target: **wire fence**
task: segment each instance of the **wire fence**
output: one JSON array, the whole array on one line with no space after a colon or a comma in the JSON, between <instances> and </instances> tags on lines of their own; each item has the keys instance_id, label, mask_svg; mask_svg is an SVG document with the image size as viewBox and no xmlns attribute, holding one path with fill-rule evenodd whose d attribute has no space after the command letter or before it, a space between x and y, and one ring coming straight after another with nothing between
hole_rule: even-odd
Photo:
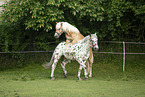
<instances>
[{"instance_id":1,"label":"wire fence","mask_svg":"<svg viewBox=\"0 0 145 97\"><path fill-rule=\"evenodd\" d=\"M120 55L123 57L119 59L123 60L122 61L122 70L125 71L126 55L145 55L145 43L133 42L128 42L112 41L101 41L97 42L99 43L99 51L93 51L94 54L107 54L116 55ZM22 50L20 47L20 50L10 50L7 52L0 51L0 54L28 54L45 53L52 53L57 45L57 44L61 42L59 40L58 42L54 42L42 43L24 43L23 45L25 44L26 45L25 49ZM13 44L8 44L12 47L10 48L13 48L13 46L20 46L21 48L21 45ZM0 46L4 46L7 44L0 43Z\"/></svg>"},{"instance_id":2,"label":"wire fence","mask_svg":"<svg viewBox=\"0 0 145 97\"><path fill-rule=\"evenodd\" d=\"M126 54L145 54L145 49L144 51L145 43L133 42L127 42L111 41L99 41L99 46L100 50L96 52L94 50L94 53L110 54L124 54L123 49L123 44L127 45L126 46L125 50ZM44 52L53 52L53 51L58 43L62 42L61 41L57 41L57 42L39 43L23 43L29 47L26 51L14 51L4 52L0 51L0 53L33 53L37 52L35 53ZM46 49L48 50L43 50L39 49L42 48L37 46L41 46L39 45L43 46L41 45L45 46L43 45L48 46L49 44L49 48ZM33 46L31 45L35 45L35 49L30 50L30 48ZM10 44L8 45L14 46L18 44L12 43L14 44ZM0 44L0 45L4 45L3 46L7 44L1 43ZM115 47L114 45L115 43Z\"/></svg>"}]
</instances>

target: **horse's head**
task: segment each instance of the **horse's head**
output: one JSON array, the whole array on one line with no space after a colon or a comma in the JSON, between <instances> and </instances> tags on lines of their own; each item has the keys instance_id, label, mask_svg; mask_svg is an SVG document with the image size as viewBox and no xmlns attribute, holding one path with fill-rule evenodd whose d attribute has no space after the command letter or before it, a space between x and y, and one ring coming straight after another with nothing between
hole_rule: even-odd
<instances>
[{"instance_id":1,"label":"horse's head","mask_svg":"<svg viewBox=\"0 0 145 97\"><path fill-rule=\"evenodd\" d=\"M98 39L96 33L94 34L90 34L90 40L94 50L99 50L98 41Z\"/></svg>"},{"instance_id":2,"label":"horse's head","mask_svg":"<svg viewBox=\"0 0 145 97\"><path fill-rule=\"evenodd\" d=\"M63 28L62 27L63 23L61 22L60 22L56 24L56 31L54 35L55 38L59 38L60 36L63 32Z\"/></svg>"}]
</instances>

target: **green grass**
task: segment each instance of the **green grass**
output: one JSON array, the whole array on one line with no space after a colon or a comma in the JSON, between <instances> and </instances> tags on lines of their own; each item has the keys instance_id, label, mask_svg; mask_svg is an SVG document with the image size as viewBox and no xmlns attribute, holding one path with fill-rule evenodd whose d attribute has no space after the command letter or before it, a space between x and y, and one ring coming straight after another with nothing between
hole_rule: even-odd
<instances>
[{"instance_id":1,"label":"green grass","mask_svg":"<svg viewBox=\"0 0 145 97\"><path fill-rule=\"evenodd\" d=\"M56 79L55 80L51 80L49 79L50 75L50 70L46 70L39 64L37 64L29 65L23 68L17 68L5 70L0 72L0 84L1 82L0 89L0 97L89 97L87 96L94 97L144 97L145 93L144 91L145 89L145 80L142 78L138 79L134 79L134 77L131 73L127 72L127 73L120 72L111 74L108 72L112 72L109 70L105 70L103 66L98 69L98 71L94 71L93 73L94 77L86 81L87 80L78 81L76 77L77 73L76 70L70 70L78 66L71 66L78 63L74 62L72 63L74 64L70 64L67 66L68 74L68 78L66 79L63 78L62 73L63 73L61 69L60 65L58 65L55 73L56 77ZM105 65L105 67L110 69L109 66ZM101 72L100 69L104 69Z\"/></svg>"},{"instance_id":2,"label":"green grass","mask_svg":"<svg viewBox=\"0 0 145 97\"><path fill-rule=\"evenodd\" d=\"M54 81L47 79L40 79L42 80L24 81L13 81L15 80L9 81L0 81L2 84L0 87L0 96L3 97L90 97L88 96L93 97L144 97L145 93L144 94L145 87L144 82L145 84L145 81L132 81L128 82L124 81L105 81L94 79L86 81L80 81L64 79L58 79Z\"/></svg>"},{"instance_id":3,"label":"green grass","mask_svg":"<svg viewBox=\"0 0 145 97\"><path fill-rule=\"evenodd\" d=\"M105 65L106 69L102 66L103 67L99 67L98 71L93 71L93 77L86 81L87 80L78 81L77 76L77 70L71 70L79 66L71 66L74 64L69 64L67 67L68 73L68 77L67 79L63 78L62 71L62 70L59 64L56 69L55 74L56 79L54 80L50 80L50 70L46 70L39 64L32 64L34 65L29 65L23 68L16 68L12 69L4 70L0 72L0 84L1 82L0 89L0 97L89 97L87 96L94 97L144 97L145 93L145 81L142 74L139 74L133 75L133 73L127 72L122 72L112 71L111 73L109 66ZM78 63L72 62L76 64ZM84 77L82 74L82 78Z\"/></svg>"},{"instance_id":4,"label":"green grass","mask_svg":"<svg viewBox=\"0 0 145 97\"><path fill-rule=\"evenodd\" d=\"M30 54L31 58L25 55L27 58L24 60L19 57L14 60L14 59L7 62L7 57L0 61L4 65L8 64L13 66L8 67L10 68L4 67L0 72L0 97L90 97L144 97L145 95L145 74L144 55L140 56L136 56L128 55L126 57L126 71L122 73L122 55L94 54L95 60L94 58L93 71L93 77L86 81L84 78L83 71L82 69L82 74L81 76L83 79L82 81L78 81L77 76L79 65L78 63L74 61L66 66L67 72L68 70L68 75L67 79L63 78L63 73L62 69L60 65L61 60L59 61L55 71L55 80L50 80L50 69L47 70L42 67L42 64L46 61L50 60L50 56L46 54L46 55L37 54L33 55ZM18 63L22 64L24 61L24 66L16 68L14 64L20 65ZM16 62L16 60L18 61L18 59L22 60L22 63L20 62ZM3 60L5 59L6 61ZM11 67L14 66L13 68Z\"/></svg>"}]
</instances>

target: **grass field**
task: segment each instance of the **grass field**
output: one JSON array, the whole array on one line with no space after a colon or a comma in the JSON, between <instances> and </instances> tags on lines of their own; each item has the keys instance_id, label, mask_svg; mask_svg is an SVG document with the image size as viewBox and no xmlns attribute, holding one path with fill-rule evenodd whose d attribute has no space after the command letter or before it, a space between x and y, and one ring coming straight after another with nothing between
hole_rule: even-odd
<instances>
[{"instance_id":1,"label":"grass field","mask_svg":"<svg viewBox=\"0 0 145 97\"><path fill-rule=\"evenodd\" d=\"M108 55L104 55L98 54L99 55L94 55L95 59L95 61L93 65L93 77L86 81L84 78L83 71L82 69L82 74L81 76L83 79L82 81L78 81L77 76L78 69L79 67L78 63L74 61L66 66L68 72L68 76L67 79L63 78L63 72L59 62L57 66L55 71L55 75L56 79L54 80L50 80L50 69L47 70L42 67L42 63L36 60L43 60L43 58L36 56L39 58L38 59L35 57L35 62L30 62L26 65L24 67L18 68L1 69L0 74L0 97L90 97L144 97L145 95L145 71L144 60L141 60L143 56L137 59L140 59L140 61L134 62L131 61L137 58L135 57L131 56L127 56L126 67L126 71L122 73L122 60L119 60L122 55L116 55L112 56ZM12 63L12 60L8 62Z\"/></svg>"},{"instance_id":2,"label":"grass field","mask_svg":"<svg viewBox=\"0 0 145 97\"><path fill-rule=\"evenodd\" d=\"M144 97L145 95L145 81L105 81L101 80L93 79L86 81L82 81L63 79L58 79L54 81L47 79L36 79L38 80L27 81L23 81L17 80L19 81L11 80L6 80L8 81L1 80L0 92L0 96L3 97Z\"/></svg>"}]
</instances>

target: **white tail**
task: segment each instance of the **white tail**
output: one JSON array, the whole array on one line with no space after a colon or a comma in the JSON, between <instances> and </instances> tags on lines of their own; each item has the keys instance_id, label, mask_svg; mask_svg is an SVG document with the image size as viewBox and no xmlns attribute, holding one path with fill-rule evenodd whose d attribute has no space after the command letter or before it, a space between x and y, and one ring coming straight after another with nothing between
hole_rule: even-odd
<instances>
[{"instance_id":1,"label":"white tail","mask_svg":"<svg viewBox=\"0 0 145 97\"><path fill-rule=\"evenodd\" d=\"M47 69L51 68L52 64L54 61L54 52L51 59L52 60L48 63L46 63L42 65L45 69Z\"/></svg>"}]
</instances>

